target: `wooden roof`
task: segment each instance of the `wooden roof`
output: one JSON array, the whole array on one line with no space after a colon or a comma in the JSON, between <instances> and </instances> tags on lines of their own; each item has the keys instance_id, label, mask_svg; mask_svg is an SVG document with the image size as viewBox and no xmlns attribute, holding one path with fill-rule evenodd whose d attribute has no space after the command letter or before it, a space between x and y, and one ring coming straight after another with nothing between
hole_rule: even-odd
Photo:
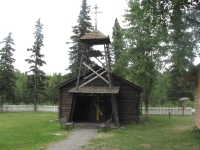
<instances>
[{"instance_id":1,"label":"wooden roof","mask_svg":"<svg viewBox=\"0 0 200 150\"><path fill-rule=\"evenodd\" d=\"M181 85L185 83L191 78L193 77L197 70L198 72L200 67L200 62L199 64L195 66L195 67L191 69L190 73L182 80Z\"/></svg>"},{"instance_id":2,"label":"wooden roof","mask_svg":"<svg viewBox=\"0 0 200 150\"><path fill-rule=\"evenodd\" d=\"M87 34L80 38L80 40L81 42L86 44L89 45L97 45L108 44L112 43L110 42L110 38L109 37L104 35L104 34L97 30L93 30L93 31Z\"/></svg>"},{"instance_id":3,"label":"wooden roof","mask_svg":"<svg viewBox=\"0 0 200 150\"><path fill-rule=\"evenodd\" d=\"M72 93L86 93L101 94L117 94L119 91L120 86L119 88L119 86L110 88L108 87L96 87L87 86L79 88L78 89L77 91L76 88L73 88L67 92Z\"/></svg>"}]
</instances>

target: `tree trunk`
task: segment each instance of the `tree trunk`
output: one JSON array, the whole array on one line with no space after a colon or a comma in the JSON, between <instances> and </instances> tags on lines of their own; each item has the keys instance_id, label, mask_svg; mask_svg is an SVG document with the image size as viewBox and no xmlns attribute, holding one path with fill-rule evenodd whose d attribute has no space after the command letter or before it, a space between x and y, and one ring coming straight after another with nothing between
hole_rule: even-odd
<instances>
[{"instance_id":1,"label":"tree trunk","mask_svg":"<svg viewBox=\"0 0 200 150\"><path fill-rule=\"evenodd\" d=\"M147 122L149 121L148 106L149 100L149 96L146 92L145 97L145 116L144 121Z\"/></svg>"},{"instance_id":2,"label":"tree trunk","mask_svg":"<svg viewBox=\"0 0 200 150\"><path fill-rule=\"evenodd\" d=\"M34 83L35 81L34 85L35 83L34 88L34 111L37 111L37 95L36 91L37 89L36 82L36 78L35 76L35 80Z\"/></svg>"},{"instance_id":3,"label":"tree trunk","mask_svg":"<svg viewBox=\"0 0 200 150\"><path fill-rule=\"evenodd\" d=\"M37 111L37 99L35 94L34 99L34 111Z\"/></svg>"},{"instance_id":4,"label":"tree trunk","mask_svg":"<svg viewBox=\"0 0 200 150\"><path fill-rule=\"evenodd\" d=\"M148 100L146 100L145 103L145 117L144 121L147 122L148 122Z\"/></svg>"},{"instance_id":5,"label":"tree trunk","mask_svg":"<svg viewBox=\"0 0 200 150\"><path fill-rule=\"evenodd\" d=\"M0 112L3 112L3 101L0 96Z\"/></svg>"}]
</instances>

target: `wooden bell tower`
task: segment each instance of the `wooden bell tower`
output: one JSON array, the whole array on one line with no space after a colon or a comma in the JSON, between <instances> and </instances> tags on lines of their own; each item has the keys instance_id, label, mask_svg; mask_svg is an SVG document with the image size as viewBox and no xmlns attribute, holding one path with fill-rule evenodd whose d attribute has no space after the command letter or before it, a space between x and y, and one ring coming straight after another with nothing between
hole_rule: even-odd
<instances>
[{"instance_id":1,"label":"wooden bell tower","mask_svg":"<svg viewBox=\"0 0 200 150\"><path fill-rule=\"evenodd\" d=\"M112 94L112 91L116 90L116 87L113 87L112 80L112 76L110 68L109 60L109 56L108 45L111 43L109 37L106 36L99 31L94 29L91 33L87 34L80 38L80 40L83 44L84 45L82 51L80 52L81 58L79 70L77 80L76 86L76 90L77 92L83 90L85 86L87 87L85 88L97 89L102 91L103 90L110 94L111 94L112 111L112 115L117 127L119 127L119 123L118 110L116 96L115 94ZM105 82L107 86L105 87L92 87L86 86L88 84L98 78L102 79ZM92 57L95 58L102 66L97 70L93 70L91 66L89 65L88 60L88 59ZM93 50L91 47L95 45L103 45L104 50L103 51L97 50ZM86 75L86 73L89 69L92 73L93 74ZM105 76L106 73L106 78Z\"/></svg>"},{"instance_id":2,"label":"wooden bell tower","mask_svg":"<svg viewBox=\"0 0 200 150\"><path fill-rule=\"evenodd\" d=\"M111 74L110 67L108 59L108 44L110 44L110 39L104 35L99 31L97 30L95 30L90 33L80 38L80 40L84 45L82 51L80 52L81 56L81 60L79 70L77 83L76 88L78 91L78 88L82 87L92 81L98 77L105 81L108 85L110 89L112 87L111 78ZM96 59L102 66L102 70L103 68L105 69L104 72L101 72L101 70L94 71L90 66L88 63L89 56L90 58L92 57ZM83 82L84 83L80 84L80 78L81 70L84 70L84 74L87 69L92 71L96 76L88 81L86 83L85 80L90 77L86 77L84 76ZM103 45L104 47L104 51L94 50L91 49L92 45L93 47L95 45ZM101 75L106 72L107 72L108 79L106 79ZM98 58L100 57L104 58L104 62ZM97 73L100 72L102 73Z\"/></svg>"}]
</instances>

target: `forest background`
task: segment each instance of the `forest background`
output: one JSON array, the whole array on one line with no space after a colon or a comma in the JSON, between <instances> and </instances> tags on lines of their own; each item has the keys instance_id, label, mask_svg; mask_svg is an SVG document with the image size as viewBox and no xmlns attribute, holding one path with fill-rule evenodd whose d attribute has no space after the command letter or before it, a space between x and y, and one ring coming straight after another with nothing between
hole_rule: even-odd
<instances>
[{"instance_id":1,"label":"forest background","mask_svg":"<svg viewBox=\"0 0 200 150\"><path fill-rule=\"evenodd\" d=\"M142 87L143 91L141 97L141 101L147 106L178 106L178 98L189 97L191 101L186 103L186 106L193 106L193 80L181 86L180 85L182 80L194 66L194 59L198 57L199 49L200 31L199 27L200 23L199 5L198 1L176 0L177 1L161 0L131 0L127 2L127 8L123 15L125 24L122 28L117 19L113 23L113 28L109 50L110 54L109 59L112 71L122 77ZM30 64L30 68L25 73L15 69L13 65L15 61L13 57L15 49L13 48L14 44L11 32L0 44L4 46L0 51L0 92L1 104L43 104L58 105L59 99L59 94L54 88L61 83L77 75L78 68L80 61L80 51L82 46L79 40L80 37L90 32L94 29L91 22L90 14L90 7L87 3L87 0L82 0L82 4L80 9L80 13L77 20L77 24L72 27L72 34L70 38L73 44L70 48L69 58L70 60L70 65L65 67L69 73L64 75L60 73L55 73L47 76L41 67L47 63L43 60L44 56L42 53L43 41L43 25L38 18L35 25L34 40L32 48L27 48L28 51L32 52L30 58L24 58L25 63ZM97 63L91 60L91 66Z\"/></svg>"}]
</instances>

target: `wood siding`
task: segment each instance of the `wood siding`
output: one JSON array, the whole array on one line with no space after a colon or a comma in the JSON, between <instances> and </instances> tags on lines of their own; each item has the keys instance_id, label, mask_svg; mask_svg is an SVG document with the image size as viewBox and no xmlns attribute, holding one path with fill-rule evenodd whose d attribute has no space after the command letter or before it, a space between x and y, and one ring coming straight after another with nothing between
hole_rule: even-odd
<instances>
[{"instance_id":1,"label":"wood siding","mask_svg":"<svg viewBox=\"0 0 200 150\"><path fill-rule=\"evenodd\" d=\"M116 75L112 77L112 80L113 86L120 86L119 92L116 96L117 100L118 111L119 119L120 124L127 124L134 123L139 121L140 109L140 96L141 90L136 87L134 87L134 84L125 82L123 78L118 77L117 78ZM76 81L78 80L74 80L70 82L69 82L61 87L60 86L61 94L60 98L59 115L61 117L66 117L71 118L72 114L69 113L73 112L72 106L72 104L77 94L72 94L68 93L69 90L75 87L76 87ZM98 78L84 86L91 86L102 87L109 86L106 82L99 78ZM107 94L107 98L108 97L112 96L108 94ZM82 83L82 77L79 82ZM102 94L100 94L105 96L106 96L106 95ZM104 77L106 77L105 75L104 73ZM86 96L88 95L83 95Z\"/></svg>"},{"instance_id":2,"label":"wood siding","mask_svg":"<svg viewBox=\"0 0 200 150\"><path fill-rule=\"evenodd\" d=\"M114 86L120 86L119 94L118 94L117 98L118 104L119 120L121 124L126 124L135 123L139 121L140 109L140 91L133 87L113 77L113 80Z\"/></svg>"},{"instance_id":3,"label":"wood siding","mask_svg":"<svg viewBox=\"0 0 200 150\"><path fill-rule=\"evenodd\" d=\"M199 75L198 70L194 75L194 98L195 112L195 122L196 126L200 129L200 73Z\"/></svg>"},{"instance_id":4,"label":"wood siding","mask_svg":"<svg viewBox=\"0 0 200 150\"><path fill-rule=\"evenodd\" d=\"M61 90L59 108L59 116L62 117L67 117L69 120L70 116L70 113L72 109L73 95L69 94L68 92L71 88L75 87L76 83L77 82L73 82L69 84L65 86L64 86L59 90Z\"/></svg>"}]
</instances>

